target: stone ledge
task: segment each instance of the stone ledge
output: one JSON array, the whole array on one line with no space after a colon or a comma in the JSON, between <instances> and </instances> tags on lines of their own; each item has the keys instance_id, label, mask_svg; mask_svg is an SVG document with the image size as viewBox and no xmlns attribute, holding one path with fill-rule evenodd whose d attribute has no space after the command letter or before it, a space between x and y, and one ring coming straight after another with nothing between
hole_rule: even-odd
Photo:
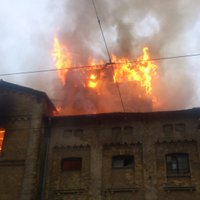
<instances>
[{"instance_id":1,"label":"stone ledge","mask_svg":"<svg viewBox=\"0 0 200 200\"><path fill-rule=\"evenodd\" d=\"M189 192L194 191L196 190L195 186L165 186L163 187L164 191L191 191Z\"/></svg>"},{"instance_id":2,"label":"stone ledge","mask_svg":"<svg viewBox=\"0 0 200 200\"><path fill-rule=\"evenodd\" d=\"M79 188L73 188L71 189L60 190L56 190L53 192L57 195L68 194L80 194L85 192L86 190L87 189Z\"/></svg>"},{"instance_id":3,"label":"stone ledge","mask_svg":"<svg viewBox=\"0 0 200 200\"><path fill-rule=\"evenodd\" d=\"M109 188L104 190L104 193L114 193L129 192L137 192L139 189L137 187L133 187L131 188Z\"/></svg>"},{"instance_id":4,"label":"stone ledge","mask_svg":"<svg viewBox=\"0 0 200 200\"><path fill-rule=\"evenodd\" d=\"M9 166L24 166L25 164L25 160L1 160L0 163L0 167L3 166L1 167L6 166L4 167Z\"/></svg>"}]
</instances>

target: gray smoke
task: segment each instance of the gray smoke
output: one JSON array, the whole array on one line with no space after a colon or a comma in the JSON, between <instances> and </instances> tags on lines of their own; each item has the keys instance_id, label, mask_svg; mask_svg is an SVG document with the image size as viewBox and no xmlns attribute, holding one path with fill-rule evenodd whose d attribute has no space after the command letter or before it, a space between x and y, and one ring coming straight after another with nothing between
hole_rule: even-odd
<instances>
[{"instance_id":1,"label":"gray smoke","mask_svg":"<svg viewBox=\"0 0 200 200\"><path fill-rule=\"evenodd\" d=\"M108 63L108 57L104 45L91 0L65 0L53 1L47 0L27 1L21 0L21 4L7 1L1 5L7 5L8 14L2 17L9 16L6 23L4 18L0 18L0 24L3 28L0 34L3 41L0 51L3 57L0 61L3 71L6 72L7 66L16 66L17 71L39 70L37 69L51 68L53 63L51 55L53 42L53 37L55 33L61 41L66 44L72 53L74 65L87 64L88 56L97 59L101 59ZM114 0L95 0L97 10L104 32L108 47L110 52L121 57L125 56L134 60L140 55L144 46L149 46L151 57L155 58L196 53L200 52L199 44L200 42L200 25L199 21L200 17L199 11L200 5L198 1L184 0L169 1L149 0L122 0L118 1ZM198 73L198 57L187 58L155 61L159 67L159 78L156 83L153 93L161 103L158 109L162 110L181 109L199 105L200 95L199 84L200 76ZM19 81L26 85L45 90L55 99L61 100L69 105L68 98L73 92L69 82L64 88L59 84L55 73L50 73L17 78L17 77L7 79ZM75 97L76 101L73 103L80 106L80 102L84 103L83 113L85 109L93 110L97 107L93 102L93 94L90 94L92 101L88 100L82 90L78 90ZM74 80L80 80L80 77L73 74ZM119 103L118 100L114 103L110 103L109 107ZM129 98L126 93L122 91L125 99ZM114 92L113 93L113 99L119 99ZM12 37L8 38L9 32L13 33ZM103 109L104 103L99 102ZM11 71L16 71L11 67L9 67ZM15 43L17 43L18 51L16 48ZM22 31L17 31L19 27ZM16 31L18 35L15 39ZM116 110L121 110L118 106ZM11 57L7 56L11 53Z\"/></svg>"},{"instance_id":2,"label":"gray smoke","mask_svg":"<svg viewBox=\"0 0 200 200\"><path fill-rule=\"evenodd\" d=\"M200 17L199 13L200 5L197 1L182 0L170 1L164 1L152 0L148 1L142 0L125 0L121 1L109 0L95 0L97 10L104 32L110 53L123 57L125 56L134 60L140 55L143 47L147 45L153 58L189 54L200 51L197 45L199 41L199 31L194 31ZM107 62L108 58L100 32L94 10L91 0L77 0L73 1L63 1L63 11L65 14L62 19L63 25L60 29L58 35L68 46L73 54L74 63L87 63L88 57L93 57L97 59L102 59ZM161 110L180 109L198 105L197 98L199 101L197 83L198 75L194 73L197 69L198 58L181 58L183 59L162 60L156 62L159 67L159 78L155 84L153 92L160 103L157 109ZM191 46L191 41L195 41L196 45ZM123 96L125 102L128 96Z\"/></svg>"}]
</instances>

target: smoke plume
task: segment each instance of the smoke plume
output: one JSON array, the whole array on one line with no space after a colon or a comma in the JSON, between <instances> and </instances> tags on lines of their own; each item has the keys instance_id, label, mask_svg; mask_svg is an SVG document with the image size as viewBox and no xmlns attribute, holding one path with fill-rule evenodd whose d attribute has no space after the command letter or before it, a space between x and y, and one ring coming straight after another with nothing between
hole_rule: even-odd
<instances>
[{"instance_id":1,"label":"smoke plume","mask_svg":"<svg viewBox=\"0 0 200 200\"><path fill-rule=\"evenodd\" d=\"M198 1L182 0L171 1L145 0L123 0L119 1L113 0L95 0L97 10L108 47L110 53L122 57L127 57L134 60L140 55L144 46L148 46L152 58L162 58L171 56L191 54L200 52L199 44L200 40L199 17L200 5ZM91 0L66 0L56 1L44 0L42 1L33 1L35 6L25 6L30 9L25 12L27 17L23 19L22 12L18 13L22 22L28 19L26 26L27 30L21 30L20 33L26 33L26 42L24 46L25 50L17 51L18 57L6 61L0 60L1 66L16 65L20 71L44 69L54 64L51 55L54 35L56 35L63 43L67 45L72 55L74 65L87 64L89 58L94 58L97 60L103 60L105 63L109 61L98 24L96 17L94 8ZM155 61L159 68L159 77L154 86L153 91L154 97L155 95L161 104L155 109L162 110L183 109L189 107L199 106L200 92L198 87L200 75L196 73L198 69L198 57L187 57L178 59L166 59ZM65 107L69 106L66 112L71 113L69 104L75 104L71 107L76 107L77 112L83 113L86 111L91 112L95 110L97 106L94 102L97 102L95 94L89 94L81 88L80 83L83 77L73 72L67 77L68 81L64 87L59 84L55 74L46 75L42 74L32 77L14 78L17 80L22 79L24 84L28 85L32 85L37 89L42 89L47 91L54 99L59 100L60 104ZM98 101L103 111L122 111L119 97L116 88L111 88L104 93L112 91L111 96L114 101L110 103L105 94L104 101ZM3 55L5 54L9 44L12 49L11 40L7 38L3 44L4 44L0 51ZM129 101L129 90L126 91L126 86L121 85L122 99ZM141 111L150 110L149 101L144 100L141 105L148 105ZM1 37L6 38L8 29L7 28L1 33ZM128 111L136 111L129 106L129 104L127 104ZM15 27L11 20L9 22L9 26ZM23 34L17 38L25 38ZM71 86L75 83L77 84L76 88ZM134 107L138 107L138 101ZM23 24L19 23L21 29ZM24 58L21 54L27 55ZM73 103L69 99L74 99ZM113 110L113 106L118 109ZM18 11L25 11L18 5L22 9ZM85 98L89 95L90 98Z\"/></svg>"},{"instance_id":2,"label":"smoke plume","mask_svg":"<svg viewBox=\"0 0 200 200\"><path fill-rule=\"evenodd\" d=\"M146 1L144 0L129 0L117 1L95 0L97 10L105 36L110 53L123 57L127 57L133 59L137 58L140 54L144 46L148 46L151 54L153 58L161 58L171 56L189 54L199 50L195 44L192 49L190 41L194 39L191 33L200 16L198 11L200 6L197 2L185 1L180 0L174 1L167 1L161 2L157 0ZM98 60L101 59L108 63L108 58L95 14L95 11L91 0L80 1L77 0L73 1L63 1L63 14L62 22L63 26L59 30L58 35L64 43L68 45L73 55L74 63L87 63L88 57L93 57ZM161 60L156 62L159 67L159 77L157 81L154 85L153 92L160 104L156 109L160 110L181 109L198 104L194 100L197 95L197 86L194 77L194 73L190 73L196 70L195 64L198 60L194 58L192 63L190 58L181 59ZM93 110L94 105L84 95L80 93L81 90L75 93L82 98L74 98L79 100L78 105L82 104L85 110ZM108 100L104 99L107 106L106 110L121 111L119 99L116 104L115 98L119 98L116 94L112 93L113 105L108 105ZM127 102L129 90L121 88L122 92L122 96L129 111L134 111ZM68 92L65 93L68 97L64 97L65 102L68 103L66 100L73 93L68 87ZM150 111L150 107L147 106L141 110ZM132 106L138 109L138 104L137 106L134 101ZM142 102L142 106L149 103L148 102ZM199 40L194 33L195 40Z\"/></svg>"}]
</instances>

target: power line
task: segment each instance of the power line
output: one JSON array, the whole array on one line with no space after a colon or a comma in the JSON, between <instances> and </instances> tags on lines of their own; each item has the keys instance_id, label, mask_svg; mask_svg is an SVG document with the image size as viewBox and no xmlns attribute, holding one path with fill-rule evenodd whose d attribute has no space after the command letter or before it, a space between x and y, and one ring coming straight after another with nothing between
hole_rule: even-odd
<instances>
[{"instance_id":1,"label":"power line","mask_svg":"<svg viewBox=\"0 0 200 200\"><path fill-rule=\"evenodd\" d=\"M102 36L106 50L108 55L109 63L112 63L112 61L108 47L106 41L103 30L102 28L100 19L98 15L94 0L92 0L93 5L95 12L96 16L99 26Z\"/></svg>"},{"instance_id":2,"label":"power line","mask_svg":"<svg viewBox=\"0 0 200 200\"><path fill-rule=\"evenodd\" d=\"M99 26L102 36L105 46L108 56L109 60L109 63L107 63L111 65L111 68L114 74L114 70L111 57L106 41L103 30L102 28L100 19L98 15L94 0L92 0L93 5L95 12L96 16ZM125 109L121 93L118 82L116 81L115 83L118 93L122 107L122 108L125 113Z\"/></svg>"},{"instance_id":3,"label":"power line","mask_svg":"<svg viewBox=\"0 0 200 200\"><path fill-rule=\"evenodd\" d=\"M112 65L119 65L129 63L135 63L143 61L141 60L133 60L133 61L110 63L101 64L97 65L85 65L79 66L67 67L60 69L53 68L53 69L36 70L32 71L16 72L6 73L0 74L1 77L5 76L18 75L22 75L38 73L52 72L56 71L67 70L89 69L100 68L106 68L111 66ZM169 60L182 58L195 57L200 56L200 53L195 53L197 54L190 54L175 56L163 57L150 59L145 61L156 61Z\"/></svg>"}]
</instances>

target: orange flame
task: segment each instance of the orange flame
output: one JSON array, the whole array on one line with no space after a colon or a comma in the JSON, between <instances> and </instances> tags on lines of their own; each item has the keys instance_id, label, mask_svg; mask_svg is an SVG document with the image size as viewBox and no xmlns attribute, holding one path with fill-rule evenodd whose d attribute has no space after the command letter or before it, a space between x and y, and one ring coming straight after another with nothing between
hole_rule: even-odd
<instances>
[{"instance_id":1,"label":"orange flame","mask_svg":"<svg viewBox=\"0 0 200 200\"><path fill-rule=\"evenodd\" d=\"M68 71L67 67L68 68L71 67L72 62L72 58L70 53L66 46L62 45L56 37L54 39L54 46L53 55L54 57L55 65L58 71L58 75L63 85L65 84L66 75Z\"/></svg>"},{"instance_id":2,"label":"orange flame","mask_svg":"<svg viewBox=\"0 0 200 200\"><path fill-rule=\"evenodd\" d=\"M136 62L132 62L129 60L125 58L121 59L117 59L114 55L113 58L112 58L115 63L117 63L114 71L114 82L118 82L118 83L130 81L135 81L139 82L142 87L144 87L147 95L151 95L152 93L152 76L155 76L157 67L150 59L150 57L148 53L148 48L146 47L144 48L143 49L143 54L142 56L138 58Z\"/></svg>"},{"instance_id":3,"label":"orange flame","mask_svg":"<svg viewBox=\"0 0 200 200\"><path fill-rule=\"evenodd\" d=\"M153 89L153 81L156 76L157 78L157 65L151 60L150 55L148 51L148 47L143 47L143 54L134 61L126 58L118 58L114 55L112 55L112 62L107 65L102 62L103 61L97 62L96 60L89 58L88 61L90 68L83 68L79 70L81 79L76 79L80 82L73 82L75 85L80 83L86 89L90 90L95 91L97 95L105 94L104 96L108 94L107 89L105 88L108 83L117 83L122 84L122 86L125 90L127 84L132 82L136 85L139 90L135 88L134 91L138 91L137 95L138 99L150 98L154 107L154 104L158 105L159 101L154 97L152 93ZM56 37L54 40L54 47L53 54L56 67L58 71L58 76L62 83L67 85L66 79L69 72L69 69L72 65L72 57L69 51L65 45L61 44L59 40ZM90 95L92 93L87 93ZM128 90L132 88L128 88Z\"/></svg>"},{"instance_id":4,"label":"orange flame","mask_svg":"<svg viewBox=\"0 0 200 200\"><path fill-rule=\"evenodd\" d=\"M95 74L91 74L89 78L88 85L88 87L93 88L95 88L97 85L97 78Z\"/></svg>"},{"instance_id":5,"label":"orange flame","mask_svg":"<svg viewBox=\"0 0 200 200\"><path fill-rule=\"evenodd\" d=\"M1 154L3 143L3 142L5 134L5 129L1 128L0 129L0 152Z\"/></svg>"}]
</instances>

